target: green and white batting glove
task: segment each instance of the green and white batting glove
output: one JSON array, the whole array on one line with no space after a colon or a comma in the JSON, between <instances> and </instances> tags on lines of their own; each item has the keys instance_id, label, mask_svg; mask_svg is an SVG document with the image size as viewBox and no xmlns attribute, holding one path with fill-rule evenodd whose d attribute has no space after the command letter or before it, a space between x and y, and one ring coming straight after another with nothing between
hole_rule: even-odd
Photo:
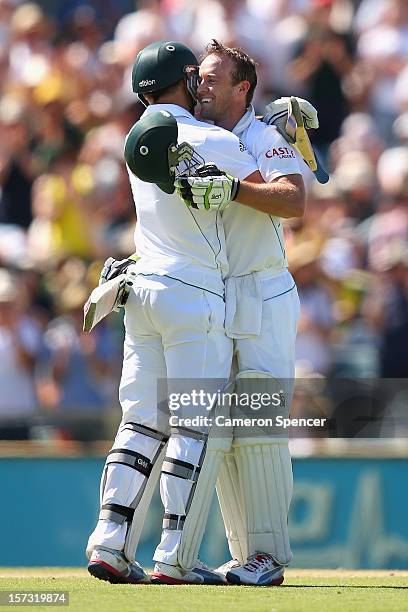
<instances>
[{"instance_id":1,"label":"green and white batting glove","mask_svg":"<svg viewBox=\"0 0 408 612\"><path fill-rule=\"evenodd\" d=\"M99 277L99 286L106 282L115 278L126 271L129 266L135 263L139 258L136 254L132 254L129 258L121 260L117 260L112 257L110 257L105 261Z\"/></svg>"},{"instance_id":2,"label":"green and white batting glove","mask_svg":"<svg viewBox=\"0 0 408 612\"><path fill-rule=\"evenodd\" d=\"M263 122L269 125L275 125L280 133L288 142L293 143L293 139L287 134L285 128L288 115L288 109L289 97L282 97L266 105L265 109L265 113L262 119ZM319 125L317 110L311 103L304 99L300 98L296 98L298 101L305 125L306 129L317 129Z\"/></svg>"},{"instance_id":3,"label":"green and white batting glove","mask_svg":"<svg viewBox=\"0 0 408 612\"><path fill-rule=\"evenodd\" d=\"M232 176L225 175L219 176L208 176L204 177L200 176L180 177L175 182L176 191L187 206L201 210L223 211L237 195L239 189L240 181Z\"/></svg>"}]
</instances>

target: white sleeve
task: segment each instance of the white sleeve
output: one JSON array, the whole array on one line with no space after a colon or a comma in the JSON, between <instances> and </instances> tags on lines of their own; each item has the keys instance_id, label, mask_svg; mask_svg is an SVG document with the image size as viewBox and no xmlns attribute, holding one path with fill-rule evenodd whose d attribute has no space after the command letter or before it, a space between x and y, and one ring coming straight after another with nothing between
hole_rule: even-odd
<instances>
[{"instance_id":1,"label":"white sleeve","mask_svg":"<svg viewBox=\"0 0 408 612\"><path fill-rule=\"evenodd\" d=\"M218 168L237 178L242 180L258 170L258 167L255 158L251 155L242 142L237 136L223 129L213 129L208 132L205 144L205 158L207 163L214 162Z\"/></svg>"},{"instance_id":2,"label":"white sleeve","mask_svg":"<svg viewBox=\"0 0 408 612\"><path fill-rule=\"evenodd\" d=\"M263 131L261 139L257 147L257 160L259 171L266 182L270 182L282 176L294 174L302 174L296 150L279 134L275 128L268 128Z\"/></svg>"}]
</instances>

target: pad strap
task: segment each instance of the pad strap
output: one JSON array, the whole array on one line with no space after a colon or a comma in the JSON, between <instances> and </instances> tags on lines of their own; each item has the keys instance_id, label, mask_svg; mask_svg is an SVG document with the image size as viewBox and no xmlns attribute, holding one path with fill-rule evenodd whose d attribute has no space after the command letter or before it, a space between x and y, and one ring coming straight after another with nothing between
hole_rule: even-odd
<instances>
[{"instance_id":1,"label":"pad strap","mask_svg":"<svg viewBox=\"0 0 408 612\"><path fill-rule=\"evenodd\" d=\"M109 465L115 463L125 465L135 469L145 476L149 477L153 465L149 458L143 455L131 450L119 448L120 449L112 449L108 454L106 464Z\"/></svg>"},{"instance_id":2,"label":"pad strap","mask_svg":"<svg viewBox=\"0 0 408 612\"><path fill-rule=\"evenodd\" d=\"M126 422L120 430L130 430L155 439L163 442L163 445L168 441L169 437L163 433L143 425L131 422Z\"/></svg>"},{"instance_id":3,"label":"pad strap","mask_svg":"<svg viewBox=\"0 0 408 612\"><path fill-rule=\"evenodd\" d=\"M113 503L109 503L102 505L101 510L99 516L99 520L109 520L119 524L123 524L126 520L129 524L133 519L134 509L129 507Z\"/></svg>"},{"instance_id":4,"label":"pad strap","mask_svg":"<svg viewBox=\"0 0 408 612\"><path fill-rule=\"evenodd\" d=\"M185 427L178 426L171 428L171 435L176 435L191 438L205 442L206 442L208 438L208 434L193 430Z\"/></svg>"},{"instance_id":5,"label":"pad strap","mask_svg":"<svg viewBox=\"0 0 408 612\"><path fill-rule=\"evenodd\" d=\"M180 460L169 457L165 457L162 469L162 473L164 473L193 482L197 481L200 471L200 466L196 465Z\"/></svg>"},{"instance_id":6,"label":"pad strap","mask_svg":"<svg viewBox=\"0 0 408 612\"><path fill-rule=\"evenodd\" d=\"M182 515L166 513L165 512L162 525L163 529L174 530L182 530L187 515Z\"/></svg>"}]
</instances>

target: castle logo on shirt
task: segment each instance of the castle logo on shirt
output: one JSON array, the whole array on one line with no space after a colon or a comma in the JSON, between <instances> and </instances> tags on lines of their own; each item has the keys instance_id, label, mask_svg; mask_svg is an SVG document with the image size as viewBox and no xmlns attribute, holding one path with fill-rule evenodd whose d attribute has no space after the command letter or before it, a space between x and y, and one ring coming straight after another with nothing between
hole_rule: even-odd
<instances>
[{"instance_id":1,"label":"castle logo on shirt","mask_svg":"<svg viewBox=\"0 0 408 612\"><path fill-rule=\"evenodd\" d=\"M268 150L264 155L268 158L272 158L276 156L280 158L281 159L291 158L295 158L295 154L294 154L293 150L290 149L286 147L276 147L278 148L273 148Z\"/></svg>"}]
</instances>

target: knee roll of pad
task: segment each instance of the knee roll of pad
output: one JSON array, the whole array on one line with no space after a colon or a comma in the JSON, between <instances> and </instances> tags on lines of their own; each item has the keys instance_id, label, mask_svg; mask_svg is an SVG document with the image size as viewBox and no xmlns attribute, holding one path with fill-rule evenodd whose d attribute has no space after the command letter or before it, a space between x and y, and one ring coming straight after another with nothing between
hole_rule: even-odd
<instances>
[{"instance_id":1,"label":"knee roll of pad","mask_svg":"<svg viewBox=\"0 0 408 612\"><path fill-rule=\"evenodd\" d=\"M285 387L285 382L273 377L270 373L253 370L247 370L238 373L235 380L235 390L237 401L236 405L232 407L231 414L234 419L233 439L235 444L238 440L246 440L280 438L287 440L287 432L281 427L277 427L277 416L286 417L289 413L289 406L286 400Z\"/></svg>"}]
</instances>

